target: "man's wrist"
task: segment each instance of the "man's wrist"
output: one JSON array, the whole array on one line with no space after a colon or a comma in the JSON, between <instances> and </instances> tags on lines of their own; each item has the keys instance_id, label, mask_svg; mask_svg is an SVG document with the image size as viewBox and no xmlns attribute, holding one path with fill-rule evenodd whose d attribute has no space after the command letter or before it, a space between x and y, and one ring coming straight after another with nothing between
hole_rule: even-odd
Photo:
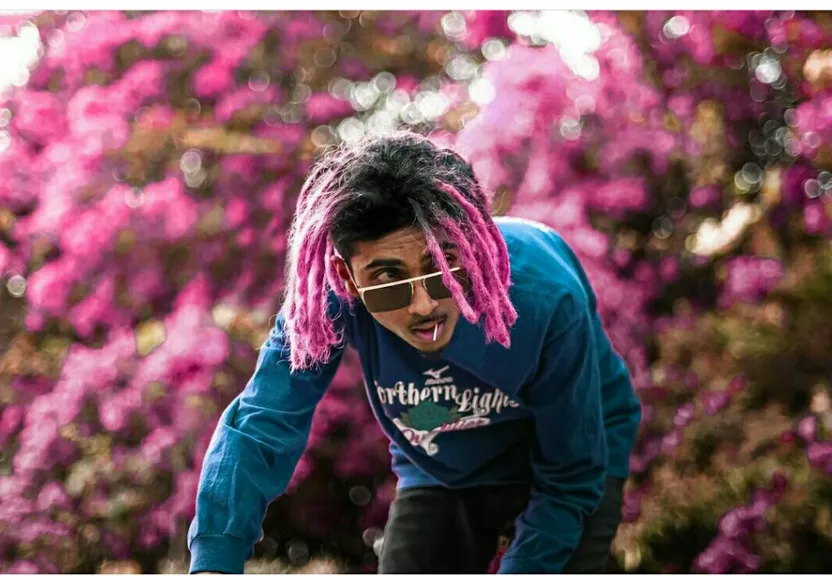
<instances>
[{"instance_id":1,"label":"man's wrist","mask_svg":"<svg viewBox=\"0 0 832 576\"><path fill-rule=\"evenodd\" d=\"M235 574L243 574L245 563L250 556L252 547L242 540L233 536L214 534L203 534L194 538L190 545L191 557L189 574L206 573Z\"/></svg>"}]
</instances>

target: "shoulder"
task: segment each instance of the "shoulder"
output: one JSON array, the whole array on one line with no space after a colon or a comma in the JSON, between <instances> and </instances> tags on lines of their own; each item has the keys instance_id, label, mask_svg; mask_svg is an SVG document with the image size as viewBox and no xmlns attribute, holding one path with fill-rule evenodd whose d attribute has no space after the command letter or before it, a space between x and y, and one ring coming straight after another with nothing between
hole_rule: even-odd
<instances>
[{"instance_id":1,"label":"shoulder","mask_svg":"<svg viewBox=\"0 0 832 576\"><path fill-rule=\"evenodd\" d=\"M525 314L527 320L535 319L540 322L554 322L557 326L562 326L581 316L589 308L590 296L582 282L579 261L562 237L554 230L542 224L529 220L511 217L496 217L494 220L506 242L510 259L512 285L510 289L510 297L518 312L518 323Z\"/></svg>"}]
</instances>

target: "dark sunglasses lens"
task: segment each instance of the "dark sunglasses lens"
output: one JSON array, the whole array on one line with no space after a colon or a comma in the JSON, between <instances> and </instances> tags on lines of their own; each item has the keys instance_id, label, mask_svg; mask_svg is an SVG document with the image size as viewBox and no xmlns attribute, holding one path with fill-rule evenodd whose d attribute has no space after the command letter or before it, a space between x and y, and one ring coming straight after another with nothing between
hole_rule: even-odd
<instances>
[{"instance_id":1,"label":"dark sunglasses lens","mask_svg":"<svg viewBox=\"0 0 832 576\"><path fill-rule=\"evenodd\" d=\"M445 285L442 280L442 276L435 276L425 280L426 289L431 298L435 300L450 298L452 295L450 291ZM467 290L467 277L462 270L460 270L453 273L455 278L461 285L463 290Z\"/></svg>"},{"instance_id":2,"label":"dark sunglasses lens","mask_svg":"<svg viewBox=\"0 0 832 576\"><path fill-rule=\"evenodd\" d=\"M408 283L401 284L367 291L363 294L365 306L369 312L374 313L386 312L399 309L404 308L410 305L412 298L411 285Z\"/></svg>"},{"instance_id":3,"label":"dark sunglasses lens","mask_svg":"<svg viewBox=\"0 0 832 576\"><path fill-rule=\"evenodd\" d=\"M448 298L451 296L451 291L442 283L442 276L437 276L425 279L425 286L428 294L432 299L436 300Z\"/></svg>"}]
</instances>

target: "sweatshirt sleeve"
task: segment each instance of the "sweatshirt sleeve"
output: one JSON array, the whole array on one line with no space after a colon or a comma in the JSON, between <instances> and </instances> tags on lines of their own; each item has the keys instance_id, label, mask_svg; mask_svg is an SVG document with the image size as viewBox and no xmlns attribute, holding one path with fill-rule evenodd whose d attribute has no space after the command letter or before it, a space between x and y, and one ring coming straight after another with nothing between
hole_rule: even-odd
<instances>
[{"instance_id":1,"label":"sweatshirt sleeve","mask_svg":"<svg viewBox=\"0 0 832 576\"><path fill-rule=\"evenodd\" d=\"M534 414L536 438L531 451L532 479L532 493L529 505L516 521L516 534L511 546L502 559L500 573L560 573L579 543L583 529L583 517L595 512L603 496L608 454L603 425L600 379L595 339L589 307L574 296L568 296L553 316L544 346L537 375L522 392L523 399Z\"/></svg>"},{"instance_id":2,"label":"sweatshirt sleeve","mask_svg":"<svg viewBox=\"0 0 832 576\"><path fill-rule=\"evenodd\" d=\"M340 363L343 347L333 350L329 362L313 370L289 374L289 346L284 331L284 316L281 310L267 341L260 350L255 370L244 390L224 411L216 428L204 460L196 501L196 515L189 529L188 546L191 553L190 573L207 571L229 573L242 573L256 541L260 538L262 524L268 504L285 490L306 447L315 408L330 384Z\"/></svg>"}]
</instances>

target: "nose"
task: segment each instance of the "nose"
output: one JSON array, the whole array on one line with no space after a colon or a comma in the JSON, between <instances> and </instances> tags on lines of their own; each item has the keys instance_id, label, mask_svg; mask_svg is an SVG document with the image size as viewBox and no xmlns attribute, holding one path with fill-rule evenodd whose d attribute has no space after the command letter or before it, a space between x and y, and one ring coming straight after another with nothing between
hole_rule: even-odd
<instances>
[{"instance_id":1,"label":"nose","mask_svg":"<svg viewBox=\"0 0 832 576\"><path fill-rule=\"evenodd\" d=\"M425 288L422 282L413 282L413 296L408 312L414 315L424 316L428 316L435 310L439 303L430 297Z\"/></svg>"}]
</instances>

